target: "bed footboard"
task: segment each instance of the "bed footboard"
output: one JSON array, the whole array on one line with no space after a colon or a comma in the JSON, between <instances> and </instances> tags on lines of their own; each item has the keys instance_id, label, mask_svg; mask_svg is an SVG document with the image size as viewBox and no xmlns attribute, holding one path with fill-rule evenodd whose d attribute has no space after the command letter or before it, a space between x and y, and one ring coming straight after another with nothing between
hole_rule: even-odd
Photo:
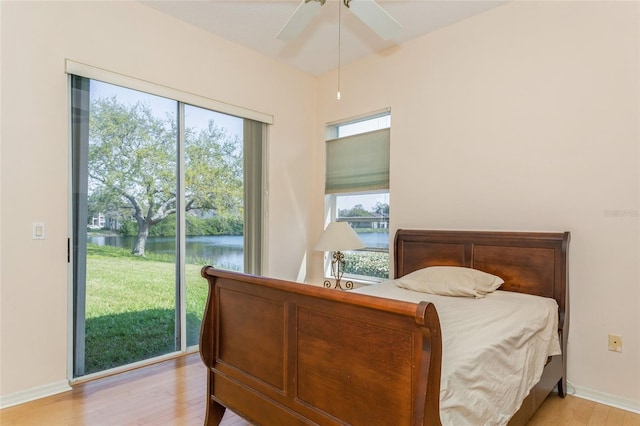
<instances>
[{"instance_id":1,"label":"bed footboard","mask_svg":"<svg viewBox=\"0 0 640 426\"><path fill-rule=\"evenodd\" d=\"M218 425L227 407L255 424L304 425L313 424L326 425L344 424L357 425L385 424L404 425L440 425L439 395L442 348L439 320L434 306L428 303L414 304L321 288L313 286L225 271L204 267L201 274L209 281L209 295L201 330L200 351L203 362L208 368L208 396L206 425Z\"/></svg>"}]
</instances>

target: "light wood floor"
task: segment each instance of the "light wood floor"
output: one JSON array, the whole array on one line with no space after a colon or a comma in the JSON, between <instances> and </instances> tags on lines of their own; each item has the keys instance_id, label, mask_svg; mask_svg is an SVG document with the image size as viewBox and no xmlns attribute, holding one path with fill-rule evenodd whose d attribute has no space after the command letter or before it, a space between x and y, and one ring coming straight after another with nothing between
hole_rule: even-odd
<instances>
[{"instance_id":1,"label":"light wood floor","mask_svg":"<svg viewBox=\"0 0 640 426\"><path fill-rule=\"evenodd\" d=\"M204 423L206 378L204 367L197 353L121 374L77 385L71 391L17 406L7 408L0 411L0 425L5 426L101 426L152 425L200 426ZM640 415L613 408L571 396L564 399L551 395L531 420L528 426L554 425L627 426L640 426ZM226 426L247 426L246 422L232 413L227 413L222 424Z\"/></svg>"}]
</instances>

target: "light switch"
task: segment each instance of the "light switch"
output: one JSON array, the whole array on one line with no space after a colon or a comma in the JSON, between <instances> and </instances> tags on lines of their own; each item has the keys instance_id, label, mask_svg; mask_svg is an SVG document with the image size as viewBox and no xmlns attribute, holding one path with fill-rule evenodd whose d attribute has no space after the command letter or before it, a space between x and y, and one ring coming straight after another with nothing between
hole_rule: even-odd
<instances>
[{"instance_id":1,"label":"light switch","mask_svg":"<svg viewBox=\"0 0 640 426\"><path fill-rule=\"evenodd\" d=\"M37 240L44 240L45 238L45 224L42 222L34 222L32 225L32 239Z\"/></svg>"}]
</instances>

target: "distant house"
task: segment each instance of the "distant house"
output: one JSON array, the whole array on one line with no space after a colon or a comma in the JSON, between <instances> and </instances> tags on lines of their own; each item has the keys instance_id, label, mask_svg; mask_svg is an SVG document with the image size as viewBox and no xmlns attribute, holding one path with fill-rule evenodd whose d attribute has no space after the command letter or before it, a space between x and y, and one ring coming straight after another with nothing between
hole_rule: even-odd
<instances>
[{"instance_id":1,"label":"distant house","mask_svg":"<svg viewBox=\"0 0 640 426\"><path fill-rule=\"evenodd\" d=\"M388 216L381 216L373 214L372 216L360 217L355 217L341 218L338 220L348 222L352 228L356 229L360 228L389 229L389 220Z\"/></svg>"},{"instance_id":2,"label":"distant house","mask_svg":"<svg viewBox=\"0 0 640 426\"><path fill-rule=\"evenodd\" d=\"M116 231L121 228L121 221L116 218L108 216L102 213L98 213L91 218L87 226L89 230L90 229L96 230L99 229L107 229Z\"/></svg>"},{"instance_id":3,"label":"distant house","mask_svg":"<svg viewBox=\"0 0 640 426\"><path fill-rule=\"evenodd\" d=\"M90 229L102 229L105 227L106 219L105 215L101 213L97 213L97 215L92 216L87 226L89 230Z\"/></svg>"}]
</instances>

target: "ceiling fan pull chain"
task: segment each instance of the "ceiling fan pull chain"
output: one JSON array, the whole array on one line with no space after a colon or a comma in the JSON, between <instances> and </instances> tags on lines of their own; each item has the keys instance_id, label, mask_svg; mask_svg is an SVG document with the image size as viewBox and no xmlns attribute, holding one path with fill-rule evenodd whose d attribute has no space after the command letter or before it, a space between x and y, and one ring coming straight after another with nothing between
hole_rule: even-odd
<instances>
[{"instance_id":1,"label":"ceiling fan pull chain","mask_svg":"<svg viewBox=\"0 0 640 426\"><path fill-rule=\"evenodd\" d=\"M340 71L341 67L341 8L339 2L338 4L338 60L338 66L337 70L338 82L338 88L336 97L337 101L341 99L341 93L340 89L341 81ZM346 6L346 3L347 0L344 0Z\"/></svg>"}]
</instances>

